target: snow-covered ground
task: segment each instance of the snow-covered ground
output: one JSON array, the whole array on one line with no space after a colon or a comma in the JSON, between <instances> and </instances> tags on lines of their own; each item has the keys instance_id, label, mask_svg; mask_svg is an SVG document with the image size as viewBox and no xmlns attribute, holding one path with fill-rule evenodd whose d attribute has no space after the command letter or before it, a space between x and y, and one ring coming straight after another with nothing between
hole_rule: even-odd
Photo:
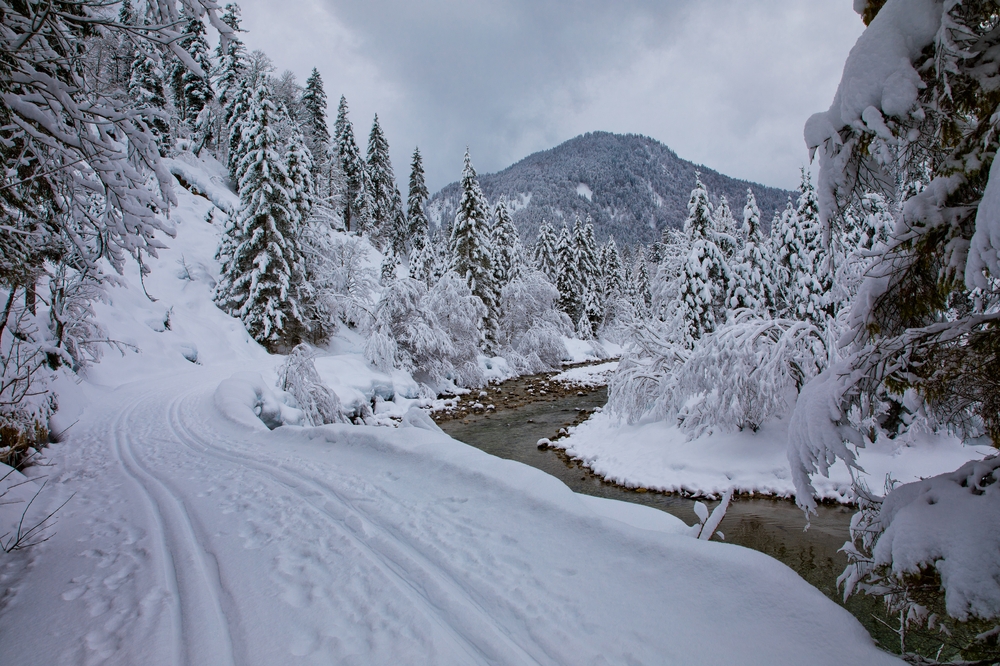
<instances>
[{"instance_id":1,"label":"snow-covered ground","mask_svg":"<svg viewBox=\"0 0 1000 666\"><path fill-rule=\"evenodd\" d=\"M553 376L549 380L572 386L590 387L606 385L608 381L608 376L618 368L617 360L605 363L571 368Z\"/></svg>"},{"instance_id":2,"label":"snow-covered ground","mask_svg":"<svg viewBox=\"0 0 1000 666\"><path fill-rule=\"evenodd\" d=\"M598 412L587 421L571 429L568 437L552 443L573 457L580 459L597 474L620 485L696 495L717 496L731 487L742 493L758 493L793 498L794 488L786 454L787 420L768 422L757 432L715 432L693 440L675 425L662 421L645 420L629 426L606 412ZM996 452L989 446L966 446L957 438L921 433L914 434L859 450L858 459L870 488L881 494L888 474L901 484L953 470L971 459L978 459ZM850 476L845 465L839 461L831 470L829 478L815 477L813 481L820 498L843 502L853 502Z\"/></svg>"},{"instance_id":3,"label":"snow-covered ground","mask_svg":"<svg viewBox=\"0 0 1000 666\"><path fill-rule=\"evenodd\" d=\"M267 354L211 302L222 214L205 222L212 201L225 202L226 192L207 192L207 198L179 190L180 207L171 212L179 234L150 266L144 289L133 266L97 313L111 337L139 350L110 354L81 380L66 375L58 384L61 409L54 423L64 439L45 451L47 465L28 468L29 481L7 495L0 519L9 529L35 489L45 483L27 516L29 524L65 502L44 543L0 557L0 664L316 664L620 663L873 664L898 662L877 649L857 621L782 564L762 554L732 545L692 539L682 522L649 508L578 496L552 477L519 463L498 459L449 438L413 408L412 379L373 372L361 359L359 339L344 332L316 362L321 375L346 403L380 394L402 417L402 428L345 425L265 429L245 404L246 418L228 418L242 406L215 400L219 386L241 372L273 386L281 358ZM184 169L203 192L218 186L219 166L189 158Z\"/></svg>"}]
</instances>

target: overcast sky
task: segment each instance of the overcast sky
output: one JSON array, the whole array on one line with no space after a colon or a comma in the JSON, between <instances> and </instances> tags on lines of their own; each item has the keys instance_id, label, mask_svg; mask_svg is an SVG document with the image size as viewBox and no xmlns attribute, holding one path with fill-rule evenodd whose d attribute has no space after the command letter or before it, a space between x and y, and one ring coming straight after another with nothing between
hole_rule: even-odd
<instances>
[{"instance_id":1,"label":"overcast sky","mask_svg":"<svg viewBox=\"0 0 1000 666\"><path fill-rule=\"evenodd\" d=\"M591 130L646 134L668 145L682 157L736 177L791 189L798 184L798 168L808 160L801 129L810 114L830 106L847 54L864 27L850 0L563 0L242 0L246 44L266 51L279 71L291 69L302 84L314 66L320 71L330 102L331 127L340 95L345 94L362 152L376 111L388 139L397 179L405 190L413 147L421 147L431 192L459 177L466 145L479 173L497 171L524 157Z\"/></svg>"}]
</instances>

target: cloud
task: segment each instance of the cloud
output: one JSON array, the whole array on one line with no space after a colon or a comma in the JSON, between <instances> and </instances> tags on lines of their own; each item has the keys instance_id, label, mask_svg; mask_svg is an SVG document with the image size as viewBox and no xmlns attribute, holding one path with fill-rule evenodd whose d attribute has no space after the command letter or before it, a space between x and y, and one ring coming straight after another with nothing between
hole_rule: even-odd
<instances>
[{"instance_id":1,"label":"cloud","mask_svg":"<svg viewBox=\"0 0 1000 666\"><path fill-rule=\"evenodd\" d=\"M800 131L808 114L828 107L848 51L863 27L848 2L818 3L813 0L714 0L710 2L647 0L557 2L553 0L433 0L417 3L407 0L289 0L280 4L265 0L242 2L249 46L265 50L281 69L289 67L303 80L314 65L322 72L333 111L340 93L347 95L358 139L366 138L372 115L377 112L389 139L398 180L405 182L409 155L417 144L424 156L432 190L458 178L466 145L479 171L496 171L529 154L590 130L628 131L649 135L667 144L682 156L738 177L784 186L797 183L797 168L806 158Z\"/></svg>"}]
</instances>

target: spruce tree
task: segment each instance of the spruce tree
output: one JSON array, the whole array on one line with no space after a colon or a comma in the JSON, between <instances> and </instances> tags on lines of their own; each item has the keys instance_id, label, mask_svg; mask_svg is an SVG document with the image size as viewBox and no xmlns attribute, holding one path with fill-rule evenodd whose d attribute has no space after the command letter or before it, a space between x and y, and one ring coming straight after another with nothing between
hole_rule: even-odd
<instances>
[{"instance_id":1,"label":"spruce tree","mask_svg":"<svg viewBox=\"0 0 1000 666\"><path fill-rule=\"evenodd\" d=\"M167 100L165 95L163 78L161 69L149 43L141 40L136 46L130 69L131 73L128 86L129 96L137 109L151 111L151 113L143 113L142 118L156 138L162 156L170 144L170 130L166 115Z\"/></svg>"},{"instance_id":2,"label":"spruce tree","mask_svg":"<svg viewBox=\"0 0 1000 666\"><path fill-rule=\"evenodd\" d=\"M588 216L585 223L581 223L578 217L574 227L574 239L579 269L580 278L583 286L587 291L598 291L600 283L600 264L592 219Z\"/></svg>"},{"instance_id":3,"label":"spruce tree","mask_svg":"<svg viewBox=\"0 0 1000 666\"><path fill-rule=\"evenodd\" d=\"M213 99L214 94L208 76L212 69L212 64L209 55L210 49L205 37L206 33L204 24L200 18L191 15L186 22L179 44L203 70L205 76L201 76L182 65L183 71L180 75L180 91L183 99L181 107L184 119L193 123L209 101Z\"/></svg>"},{"instance_id":4,"label":"spruce tree","mask_svg":"<svg viewBox=\"0 0 1000 666\"><path fill-rule=\"evenodd\" d=\"M553 229L547 222L543 221L538 230L538 236L534 248L534 262L537 269L545 274L554 285L557 281L559 270L559 266L557 246L558 242Z\"/></svg>"},{"instance_id":5,"label":"spruce tree","mask_svg":"<svg viewBox=\"0 0 1000 666\"><path fill-rule=\"evenodd\" d=\"M450 245L452 256L452 270L464 279L475 296L479 297L485 306L487 313L482 325L486 352L495 352L499 337L499 294L494 275L488 205L479 184L468 150L465 155L463 173L461 182L462 196L452 230Z\"/></svg>"},{"instance_id":6,"label":"spruce tree","mask_svg":"<svg viewBox=\"0 0 1000 666\"><path fill-rule=\"evenodd\" d=\"M621 256L618 250L614 237L610 237L602 251L601 271L604 300L622 298L625 293L625 280Z\"/></svg>"},{"instance_id":7,"label":"spruce tree","mask_svg":"<svg viewBox=\"0 0 1000 666\"><path fill-rule=\"evenodd\" d=\"M774 289L770 275L772 264L769 242L764 239L760 226L760 212L753 192L748 187L747 200L744 210L744 221L740 233L742 244L735 256L731 266L731 281L728 292L727 305L730 309L749 308L762 316L773 312L775 302Z\"/></svg>"},{"instance_id":8,"label":"spruce tree","mask_svg":"<svg viewBox=\"0 0 1000 666\"><path fill-rule=\"evenodd\" d=\"M574 236L564 224L560 234L556 249L558 273L556 280L556 286L560 295L558 304L560 309L569 316L572 322L578 323L585 305L585 289L579 270L579 264Z\"/></svg>"},{"instance_id":9,"label":"spruce tree","mask_svg":"<svg viewBox=\"0 0 1000 666\"><path fill-rule=\"evenodd\" d=\"M727 258L732 257L739 248L737 225L731 210L727 197L720 195L718 205L714 208L713 217L714 241Z\"/></svg>"},{"instance_id":10,"label":"spruce tree","mask_svg":"<svg viewBox=\"0 0 1000 666\"><path fill-rule=\"evenodd\" d=\"M778 314L784 316L794 316L796 297L796 266L801 249L798 245L796 211L789 196L785 209L779 214L776 210L771 229L771 247L773 266L772 273L776 296L778 301L776 305Z\"/></svg>"},{"instance_id":11,"label":"spruce tree","mask_svg":"<svg viewBox=\"0 0 1000 666\"><path fill-rule=\"evenodd\" d=\"M421 252L423 247L429 243L429 224L424 205L429 196L425 181L423 166L419 148L415 148L412 159L407 204L407 233L408 241L412 248Z\"/></svg>"},{"instance_id":12,"label":"spruce tree","mask_svg":"<svg viewBox=\"0 0 1000 666\"><path fill-rule=\"evenodd\" d=\"M314 68L307 80L301 99L301 105L304 111L304 116L301 120L307 140L316 148L310 148L314 154L318 154L320 149L324 152L330 140L326 117L327 107L327 98L318 69Z\"/></svg>"},{"instance_id":13,"label":"spruce tree","mask_svg":"<svg viewBox=\"0 0 1000 666\"><path fill-rule=\"evenodd\" d=\"M634 272L633 278L630 282L631 286L632 305L639 316L644 317L649 316L652 305L652 295L650 289L650 284L647 263L640 252L639 257L636 263L636 268Z\"/></svg>"},{"instance_id":14,"label":"spruce tree","mask_svg":"<svg viewBox=\"0 0 1000 666\"><path fill-rule=\"evenodd\" d=\"M684 326L681 338L689 348L701 337L714 330L725 321L725 302L730 279L730 271L724 254L715 241L716 235L713 226L712 210L707 193L699 177L696 177L696 185L691 194L688 206L689 214L683 226L691 248L682 266L679 299L679 309Z\"/></svg>"},{"instance_id":15,"label":"spruce tree","mask_svg":"<svg viewBox=\"0 0 1000 666\"><path fill-rule=\"evenodd\" d=\"M390 160L388 144L376 113L369 138L367 157L367 169L369 189L371 200L370 217L371 227L367 232L380 248L390 244L398 249L401 230L396 229L398 214L402 213L401 201L397 202L394 193L396 187L394 174Z\"/></svg>"},{"instance_id":16,"label":"spruce tree","mask_svg":"<svg viewBox=\"0 0 1000 666\"><path fill-rule=\"evenodd\" d=\"M246 147L239 171L240 207L235 220L229 225L219 253L223 265L215 299L222 309L241 319L252 337L271 350L292 346L302 338L306 328L296 295L305 283L300 253L296 244L296 213L298 206L292 194L295 190L283 154L285 148L279 136L280 112L272 101L270 91L263 77L257 81L250 101L243 140Z\"/></svg>"},{"instance_id":17,"label":"spruce tree","mask_svg":"<svg viewBox=\"0 0 1000 666\"><path fill-rule=\"evenodd\" d=\"M221 19L232 31L227 39L221 39L216 51L217 67L215 71L215 85L218 95L218 100L224 111L223 121L228 128L232 118L232 105L239 91L240 83L248 69L248 59L245 45L236 35L241 31L241 12L239 6L233 2L226 5Z\"/></svg>"},{"instance_id":18,"label":"spruce tree","mask_svg":"<svg viewBox=\"0 0 1000 666\"><path fill-rule=\"evenodd\" d=\"M817 197L809 172L803 167L801 174L800 196L797 203L796 214L798 243L803 250L797 261L798 268L796 283L798 296L797 307L797 316L821 325L826 317L832 314L826 298L833 286L833 274L834 270L832 258L827 252L823 242Z\"/></svg>"},{"instance_id":19,"label":"spruce tree","mask_svg":"<svg viewBox=\"0 0 1000 666\"><path fill-rule=\"evenodd\" d=\"M355 140L353 127L348 117L348 109L346 98L342 96L339 103L337 117L335 123L335 138L340 165L344 176L345 185L343 217L346 229L350 231L353 223L356 227L367 225L368 210L367 206L368 202L365 189L366 169Z\"/></svg>"},{"instance_id":20,"label":"spruce tree","mask_svg":"<svg viewBox=\"0 0 1000 666\"><path fill-rule=\"evenodd\" d=\"M501 197L494 210L495 222L492 232L492 243L494 255L494 270L498 285L501 289L520 275L523 252L517 229L513 222L505 197Z\"/></svg>"}]
</instances>

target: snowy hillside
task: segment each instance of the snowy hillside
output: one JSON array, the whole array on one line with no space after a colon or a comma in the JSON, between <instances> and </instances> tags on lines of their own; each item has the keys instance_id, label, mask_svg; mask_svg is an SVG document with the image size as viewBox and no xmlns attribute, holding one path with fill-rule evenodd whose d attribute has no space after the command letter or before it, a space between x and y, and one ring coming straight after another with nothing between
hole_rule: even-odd
<instances>
[{"instance_id":1,"label":"snowy hillside","mask_svg":"<svg viewBox=\"0 0 1000 666\"><path fill-rule=\"evenodd\" d=\"M572 224L574 216L593 217L597 238L602 241L612 234L619 244L647 243L658 240L664 227L680 228L687 215L687 202L697 173L714 196L725 195L735 209L743 205L748 187L753 188L765 225L769 224L775 210L783 209L790 192L732 178L682 159L663 144L644 136L593 132L575 138L551 149L533 154L499 173L479 176L482 189L491 202L505 195L515 211L513 217L522 235L532 242L543 219L558 226L563 222ZM433 222L449 224L454 217L460 193L459 184L453 182L434 195L427 205Z\"/></svg>"},{"instance_id":2,"label":"snowy hillside","mask_svg":"<svg viewBox=\"0 0 1000 666\"><path fill-rule=\"evenodd\" d=\"M212 202L226 203L218 163L182 157L189 183L200 183L200 195L178 188L179 206L171 212L177 231L142 283L131 268L96 314L125 354L110 354L76 382L68 374L59 382L61 442L44 450L47 464L7 477L6 485L22 483L2 517L10 528L31 490L45 484L26 517L29 524L61 505L47 541L1 558L0 663L247 664L309 663L426 664L732 663L787 664L896 663L877 649L857 621L776 560L743 548L693 539L685 524L651 509L577 496L552 477L523 465L489 456L445 436L420 411L406 411L400 428L343 425L263 427L264 412L275 407L287 424L299 418L273 387L280 356L269 355L211 301L221 216ZM360 341L347 334L337 337L316 366L347 403L353 390L369 398L379 385L404 410L406 377L379 377L361 360Z\"/></svg>"}]
</instances>

